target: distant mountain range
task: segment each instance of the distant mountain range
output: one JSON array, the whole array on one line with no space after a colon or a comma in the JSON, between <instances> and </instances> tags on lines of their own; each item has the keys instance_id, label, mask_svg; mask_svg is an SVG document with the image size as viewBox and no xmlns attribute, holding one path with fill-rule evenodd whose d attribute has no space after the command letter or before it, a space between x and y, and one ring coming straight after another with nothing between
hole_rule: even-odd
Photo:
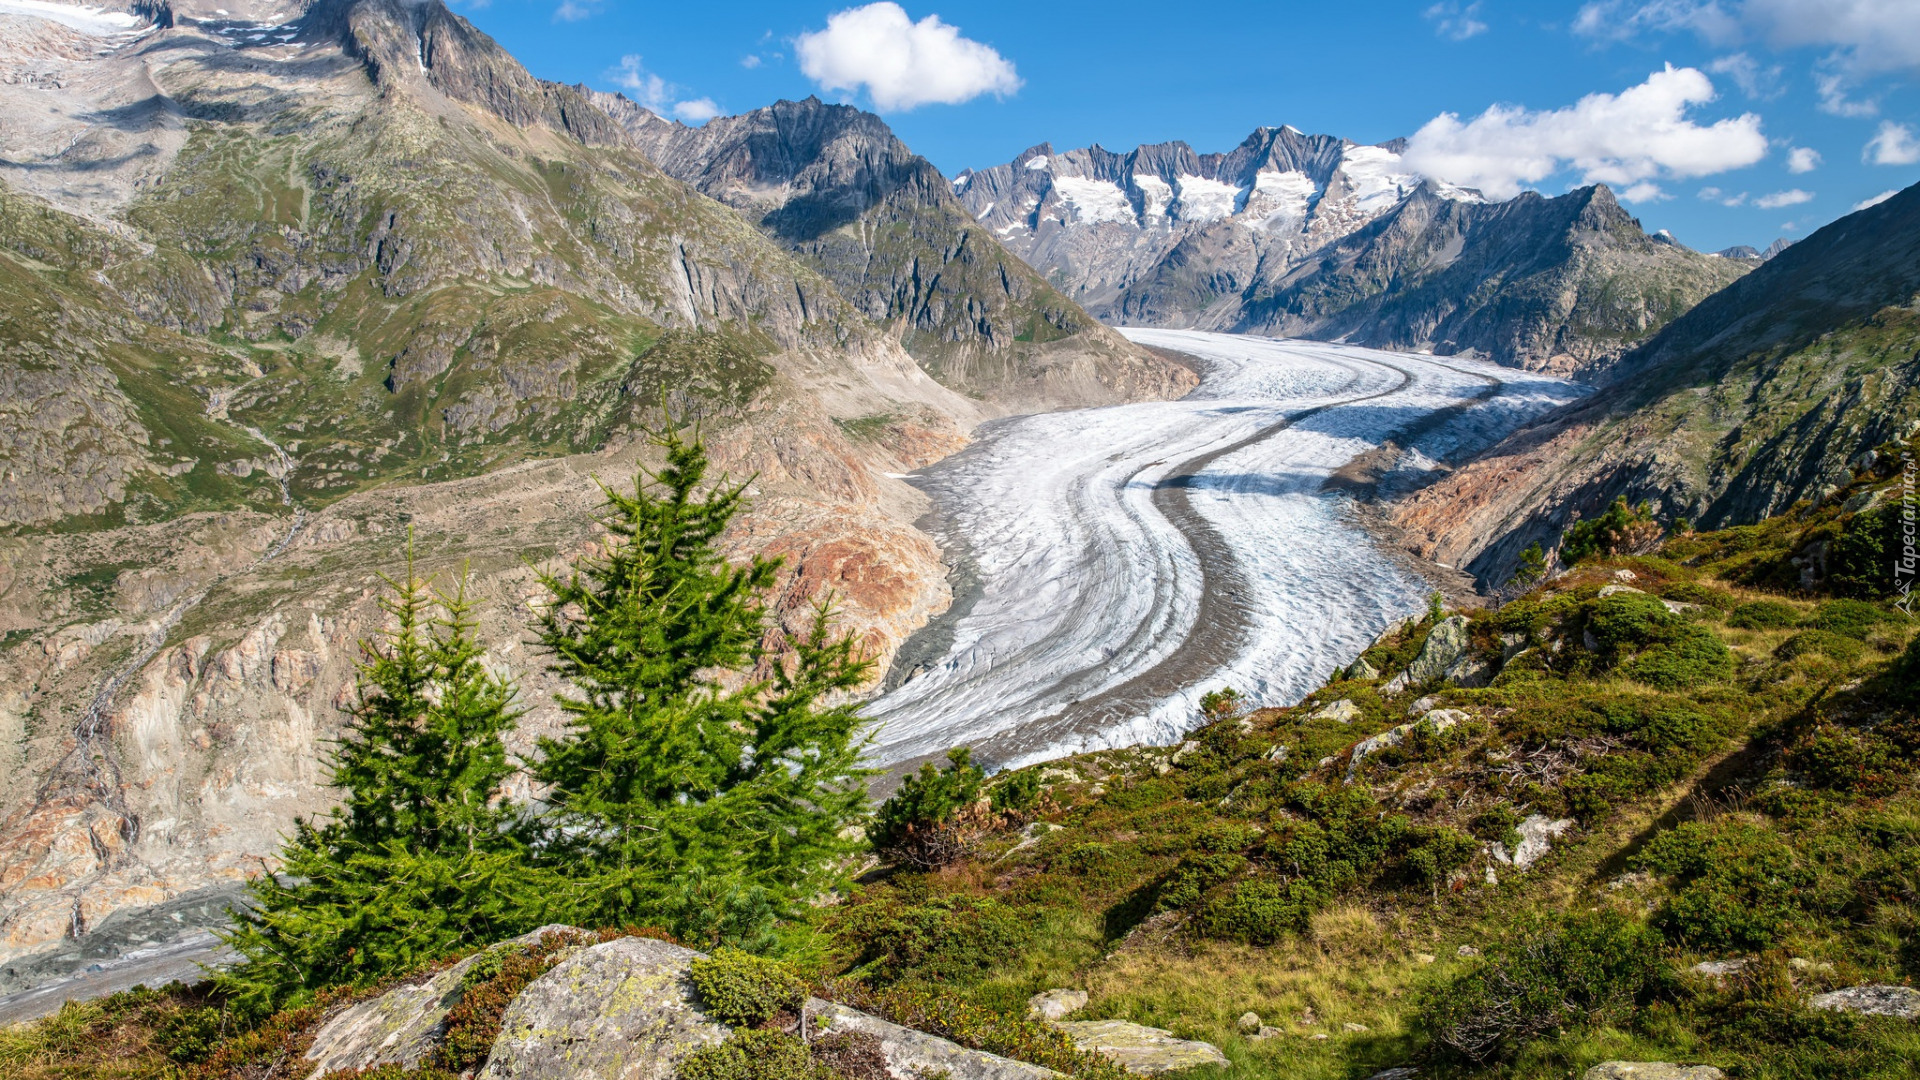
<instances>
[{"instance_id":1,"label":"distant mountain range","mask_svg":"<svg viewBox=\"0 0 1920 1080\"><path fill-rule=\"evenodd\" d=\"M1620 353L1760 261L1756 258L1715 258L1643 231L1602 186L1548 199L1532 193L1500 203L1416 175L1401 162L1402 142L1366 145L1283 127L1258 129L1229 154L1198 154L1182 142L1148 145L1121 155L1096 147L1060 152L1042 143L1003 165L957 175L953 187L981 223L1092 313L1111 322L1334 339L1382 347L1482 356L1509 365L1595 378Z\"/></svg>"}]
</instances>

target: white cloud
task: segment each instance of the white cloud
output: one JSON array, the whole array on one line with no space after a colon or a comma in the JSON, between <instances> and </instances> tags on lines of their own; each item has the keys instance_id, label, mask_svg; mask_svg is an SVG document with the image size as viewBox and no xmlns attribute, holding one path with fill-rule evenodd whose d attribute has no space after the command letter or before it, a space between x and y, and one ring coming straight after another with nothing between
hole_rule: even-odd
<instances>
[{"instance_id":1,"label":"white cloud","mask_svg":"<svg viewBox=\"0 0 1920 1080\"><path fill-rule=\"evenodd\" d=\"M1879 204L1888 200L1898 193L1898 189L1889 189L1879 194L1860 201L1852 206L1852 210L1856 212Z\"/></svg>"},{"instance_id":2,"label":"white cloud","mask_svg":"<svg viewBox=\"0 0 1920 1080\"><path fill-rule=\"evenodd\" d=\"M1730 194L1717 187L1711 187L1702 188L1698 195L1700 199L1717 202L1726 207L1737 207L1745 204L1748 199L1748 193L1743 191L1736 194Z\"/></svg>"},{"instance_id":3,"label":"white cloud","mask_svg":"<svg viewBox=\"0 0 1920 1080\"><path fill-rule=\"evenodd\" d=\"M1796 188L1764 195L1754 199L1754 205L1763 209L1774 209L1809 202L1815 197L1814 193Z\"/></svg>"},{"instance_id":4,"label":"white cloud","mask_svg":"<svg viewBox=\"0 0 1920 1080\"><path fill-rule=\"evenodd\" d=\"M552 17L554 22L575 22L583 20L594 14L594 7L592 3L579 0L563 0L555 9Z\"/></svg>"},{"instance_id":5,"label":"white cloud","mask_svg":"<svg viewBox=\"0 0 1920 1080\"><path fill-rule=\"evenodd\" d=\"M841 11L829 17L826 29L802 34L794 43L802 72L827 91L856 91L864 88L877 108L884 111L904 111L929 103L958 104L988 93L1003 95L1017 91L1022 84L1013 64L989 46L960 36L959 29L931 14L915 23L897 3L880 2Z\"/></svg>"},{"instance_id":6,"label":"white cloud","mask_svg":"<svg viewBox=\"0 0 1920 1080\"><path fill-rule=\"evenodd\" d=\"M1629 186L1618 194L1623 201L1638 203L1643 202L1663 201L1672 198L1659 185L1650 181L1642 181Z\"/></svg>"},{"instance_id":7,"label":"white cloud","mask_svg":"<svg viewBox=\"0 0 1920 1080\"><path fill-rule=\"evenodd\" d=\"M1423 17L1435 24L1435 31L1441 37L1456 41L1463 41L1489 30L1488 24L1478 18L1481 3L1477 0L1462 7L1457 3L1444 0L1434 4L1423 12Z\"/></svg>"},{"instance_id":8,"label":"white cloud","mask_svg":"<svg viewBox=\"0 0 1920 1080\"><path fill-rule=\"evenodd\" d=\"M1879 165L1908 165L1920 163L1920 141L1912 128L1889 120L1882 122L1877 133L1866 145L1863 158Z\"/></svg>"},{"instance_id":9,"label":"white cloud","mask_svg":"<svg viewBox=\"0 0 1920 1080\"><path fill-rule=\"evenodd\" d=\"M758 68L762 63L762 58L756 54L749 54L741 58L740 63L743 68L750 69Z\"/></svg>"},{"instance_id":10,"label":"white cloud","mask_svg":"<svg viewBox=\"0 0 1920 1080\"><path fill-rule=\"evenodd\" d=\"M1625 40L1649 31L1693 31L1714 45L1721 46L1756 38L1777 49L1809 47L1830 49L1844 66L1859 73L1920 69L1920 5L1908 0L1593 0L1582 7L1574 23L1576 31L1591 36Z\"/></svg>"},{"instance_id":11,"label":"white cloud","mask_svg":"<svg viewBox=\"0 0 1920 1080\"><path fill-rule=\"evenodd\" d=\"M1711 73L1729 76L1747 97L1765 100L1778 97L1780 93L1780 79L1783 69L1778 65L1764 67L1744 51L1717 58L1707 66Z\"/></svg>"},{"instance_id":12,"label":"white cloud","mask_svg":"<svg viewBox=\"0 0 1920 1080\"><path fill-rule=\"evenodd\" d=\"M1803 174L1816 170L1823 158L1816 150L1805 147L1794 147L1789 150L1787 157L1787 167L1789 172L1795 174Z\"/></svg>"},{"instance_id":13,"label":"white cloud","mask_svg":"<svg viewBox=\"0 0 1920 1080\"><path fill-rule=\"evenodd\" d=\"M1878 113L1878 103L1874 100L1850 100L1848 96L1852 89L1847 79L1841 75L1829 72L1815 74L1815 84L1821 111L1841 117L1856 118L1870 116Z\"/></svg>"},{"instance_id":14,"label":"white cloud","mask_svg":"<svg viewBox=\"0 0 1920 1080\"><path fill-rule=\"evenodd\" d=\"M645 70L642 56L629 54L622 57L618 65L607 71L605 75L638 103L658 115L673 117L689 123L699 124L723 114L723 110L709 98L688 99L683 96L683 89L658 75Z\"/></svg>"},{"instance_id":15,"label":"white cloud","mask_svg":"<svg viewBox=\"0 0 1920 1080\"><path fill-rule=\"evenodd\" d=\"M1691 107L1714 99L1713 83L1701 71L1669 66L1619 94L1592 93L1571 107L1537 112L1510 106L1495 106L1464 124L1456 114L1443 113L1414 133L1404 158L1408 167L1429 176L1505 199L1567 167L1580 171L1582 182L1627 186L1661 177L1683 178L1701 176L1750 165L1765 157L1767 146L1759 117L1752 113L1702 126L1686 118Z\"/></svg>"}]
</instances>

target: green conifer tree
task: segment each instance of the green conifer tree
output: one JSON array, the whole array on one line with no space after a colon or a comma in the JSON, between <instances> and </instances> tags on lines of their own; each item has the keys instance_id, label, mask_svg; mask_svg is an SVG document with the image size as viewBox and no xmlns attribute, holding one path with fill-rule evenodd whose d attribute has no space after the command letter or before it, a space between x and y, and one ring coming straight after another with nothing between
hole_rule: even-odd
<instances>
[{"instance_id":1,"label":"green conifer tree","mask_svg":"<svg viewBox=\"0 0 1920 1080\"><path fill-rule=\"evenodd\" d=\"M832 882L837 858L853 849L841 833L866 805L855 709L831 697L861 684L869 669L848 638L832 638L825 607L768 679L748 676L766 658L767 622L761 598L774 582L777 563L757 557L743 567L726 564L713 545L743 504L745 485L703 486L708 464L703 444L667 433L656 440L667 452L664 469L636 477L632 495L606 488L608 541L604 553L584 559L565 576L543 576L553 597L536 630L572 691L558 696L574 727L565 737L543 740L535 775L552 787L535 843L543 860L573 880L574 920L587 925L653 924L695 942L751 942L776 918Z\"/></svg>"},{"instance_id":2,"label":"green conifer tree","mask_svg":"<svg viewBox=\"0 0 1920 1080\"><path fill-rule=\"evenodd\" d=\"M346 729L332 750L330 784L342 791L342 801L323 822L298 821L283 848L279 873L263 875L250 886L253 908L238 912L227 940L245 959L225 979L243 999L262 1006L282 1003L327 985L363 983L537 926L552 890L537 884L500 789L512 772L500 738L519 717L512 683L486 669L464 580L452 594L438 594L415 574L409 537L407 575L380 604L393 623L378 643L363 643L358 682Z\"/></svg>"}]
</instances>

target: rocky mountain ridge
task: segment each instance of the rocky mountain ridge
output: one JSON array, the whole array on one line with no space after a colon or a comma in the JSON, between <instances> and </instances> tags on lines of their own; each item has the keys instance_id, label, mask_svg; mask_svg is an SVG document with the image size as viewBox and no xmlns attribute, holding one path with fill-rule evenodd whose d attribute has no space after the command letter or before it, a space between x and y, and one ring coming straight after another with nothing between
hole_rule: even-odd
<instances>
[{"instance_id":1,"label":"rocky mountain ridge","mask_svg":"<svg viewBox=\"0 0 1920 1080\"><path fill-rule=\"evenodd\" d=\"M908 149L878 116L843 105L787 101L692 127L664 120L618 95L596 95L647 155L671 175L736 209L830 280L869 319L900 327L904 346L944 383L996 400L1084 405L1135 392L1164 393L1190 388L1189 374L1146 355L1093 319L1007 250L971 218L932 163ZM1116 376L1138 385L1113 386Z\"/></svg>"},{"instance_id":2,"label":"rocky mountain ridge","mask_svg":"<svg viewBox=\"0 0 1920 1080\"><path fill-rule=\"evenodd\" d=\"M1617 361L1605 390L1529 424L1440 483L1393 508L1415 552L1474 570L1484 581L1499 584L1529 542L1551 548L1572 520L1600 512L1616 496L1650 501L1660 519L1717 528L1754 522L1805 501L1817 503L1849 478L1859 455L1910 435L1920 417L1920 185L1829 224L1701 303Z\"/></svg>"},{"instance_id":3,"label":"rocky mountain ridge","mask_svg":"<svg viewBox=\"0 0 1920 1080\"><path fill-rule=\"evenodd\" d=\"M1502 203L1419 175L1401 163L1402 140L1368 146L1286 127L1259 129L1230 154L1199 154L1181 142L1149 145L1121 155L1097 146L1061 153L1042 143L1001 166L961 173L953 184L970 211L1013 250L1098 316L1111 322L1305 337L1485 358L1508 365L1597 379L1608 361L1758 261L1714 258L1643 231L1602 186L1547 199L1532 193Z\"/></svg>"}]
</instances>

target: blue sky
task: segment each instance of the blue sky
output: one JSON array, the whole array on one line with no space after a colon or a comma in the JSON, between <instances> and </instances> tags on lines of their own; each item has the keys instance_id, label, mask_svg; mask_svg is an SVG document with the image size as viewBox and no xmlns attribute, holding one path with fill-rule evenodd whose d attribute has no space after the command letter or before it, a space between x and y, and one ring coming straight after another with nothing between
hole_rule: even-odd
<instances>
[{"instance_id":1,"label":"blue sky","mask_svg":"<svg viewBox=\"0 0 1920 1080\"><path fill-rule=\"evenodd\" d=\"M636 0L468 0L455 6L543 77L619 90L695 121L711 108L730 113L809 94L877 109L910 146L948 173L1004 162L1042 140L1063 148L1097 143L1115 150L1178 138L1203 151L1230 149L1256 126L1284 124L1368 142L1415 135L1426 171L1501 194L1527 187L1555 194L1590 178L1610 181L1649 229L1666 228L1701 250L1803 235L1872 197L1920 179L1920 0L1596 0L1559 3L1423 2L1224 4L906 2L902 10L848 3L640 3Z\"/></svg>"}]
</instances>

